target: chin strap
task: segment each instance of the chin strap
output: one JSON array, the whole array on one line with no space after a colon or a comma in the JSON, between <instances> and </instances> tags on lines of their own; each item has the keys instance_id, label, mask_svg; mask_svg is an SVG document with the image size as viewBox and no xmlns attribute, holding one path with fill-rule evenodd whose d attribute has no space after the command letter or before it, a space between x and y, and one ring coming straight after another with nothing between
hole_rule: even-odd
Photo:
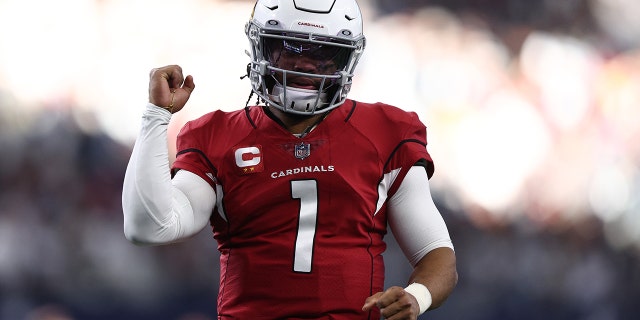
<instances>
[{"instance_id":1,"label":"chin strap","mask_svg":"<svg viewBox=\"0 0 640 320\"><path fill-rule=\"evenodd\" d=\"M240 78L241 80L247 77L249 77L251 69L251 63L250 63L248 64L247 65L246 70L246 74L242 75Z\"/></svg>"}]
</instances>

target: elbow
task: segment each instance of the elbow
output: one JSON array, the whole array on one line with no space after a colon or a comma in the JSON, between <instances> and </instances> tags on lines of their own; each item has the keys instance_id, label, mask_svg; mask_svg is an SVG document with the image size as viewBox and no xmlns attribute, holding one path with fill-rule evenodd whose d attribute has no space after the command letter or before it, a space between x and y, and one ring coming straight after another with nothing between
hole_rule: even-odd
<instances>
[{"instance_id":1,"label":"elbow","mask_svg":"<svg viewBox=\"0 0 640 320\"><path fill-rule=\"evenodd\" d=\"M125 222L124 227L124 234L126 239L132 243L139 246L150 246L163 244L160 240L149 235L149 233L145 232L138 227L129 223Z\"/></svg>"},{"instance_id":2,"label":"elbow","mask_svg":"<svg viewBox=\"0 0 640 320\"><path fill-rule=\"evenodd\" d=\"M150 241L148 239L138 232L133 228L129 227L125 224L124 233L126 239L132 243L136 245L142 246L151 245Z\"/></svg>"},{"instance_id":3,"label":"elbow","mask_svg":"<svg viewBox=\"0 0 640 320\"><path fill-rule=\"evenodd\" d=\"M151 242L146 239L135 234L127 233L125 233L125 238L130 242L135 245L140 246L149 246L153 245Z\"/></svg>"},{"instance_id":4,"label":"elbow","mask_svg":"<svg viewBox=\"0 0 640 320\"><path fill-rule=\"evenodd\" d=\"M125 238L132 243L139 246L149 246L165 244L169 242L167 239L167 230L164 228L158 225L150 219L146 212L139 210L133 210L129 207L123 206L124 219L123 228Z\"/></svg>"}]
</instances>

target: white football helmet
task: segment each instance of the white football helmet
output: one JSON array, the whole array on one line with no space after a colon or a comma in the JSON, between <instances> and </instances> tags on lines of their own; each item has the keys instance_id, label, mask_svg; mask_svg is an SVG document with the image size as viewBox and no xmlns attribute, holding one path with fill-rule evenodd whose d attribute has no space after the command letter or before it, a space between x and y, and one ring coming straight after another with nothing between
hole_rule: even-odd
<instances>
[{"instance_id":1,"label":"white football helmet","mask_svg":"<svg viewBox=\"0 0 640 320\"><path fill-rule=\"evenodd\" d=\"M250 21L246 24L245 32L249 40L251 49L250 53L251 61L248 71L253 91L268 104L288 113L309 115L326 112L341 105L345 100L351 86L354 69L365 47L361 12L355 0L257 0Z\"/></svg>"}]
</instances>

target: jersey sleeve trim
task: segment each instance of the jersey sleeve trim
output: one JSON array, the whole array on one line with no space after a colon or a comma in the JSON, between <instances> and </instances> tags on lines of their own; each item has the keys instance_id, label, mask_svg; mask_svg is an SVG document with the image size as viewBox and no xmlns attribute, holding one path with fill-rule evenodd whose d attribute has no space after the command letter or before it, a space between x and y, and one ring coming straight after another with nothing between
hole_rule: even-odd
<instances>
[{"instance_id":1,"label":"jersey sleeve trim","mask_svg":"<svg viewBox=\"0 0 640 320\"><path fill-rule=\"evenodd\" d=\"M428 175L428 178L431 178L434 173L435 169L434 163L431 161L424 158L420 158L414 165L415 166L419 166L424 167Z\"/></svg>"},{"instance_id":2,"label":"jersey sleeve trim","mask_svg":"<svg viewBox=\"0 0 640 320\"><path fill-rule=\"evenodd\" d=\"M177 152L176 157L180 155L185 154L190 152L194 152L200 155L204 160L207 164L207 165L212 171L216 176L218 172L218 170L217 169L204 153L200 150L195 148L188 148ZM176 171L181 168L177 167L172 170L172 173L174 176Z\"/></svg>"},{"instance_id":3,"label":"jersey sleeve trim","mask_svg":"<svg viewBox=\"0 0 640 320\"><path fill-rule=\"evenodd\" d=\"M383 168L387 168L390 162L400 147L406 143L417 143L425 147L426 149L427 144L422 141L415 139L409 139L405 140L402 140L394 149L386 161ZM424 167L426 168L428 175L430 179L434 172L434 167L433 162L428 160L428 159L421 158L416 160L416 163L420 163L421 165L424 161Z\"/></svg>"}]
</instances>

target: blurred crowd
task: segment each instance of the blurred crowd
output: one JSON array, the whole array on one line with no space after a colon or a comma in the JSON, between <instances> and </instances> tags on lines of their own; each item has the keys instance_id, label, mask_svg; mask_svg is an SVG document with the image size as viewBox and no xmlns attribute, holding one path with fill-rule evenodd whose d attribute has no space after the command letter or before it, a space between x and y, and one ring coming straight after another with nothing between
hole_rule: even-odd
<instances>
[{"instance_id":1,"label":"blurred crowd","mask_svg":"<svg viewBox=\"0 0 640 320\"><path fill-rule=\"evenodd\" d=\"M358 100L387 102L419 113L428 128L429 147L437 166L432 182L434 197L450 229L458 257L460 283L447 303L422 318L475 320L512 319L569 319L602 320L635 319L640 313L640 159L640 24L633 19L640 11L640 5L631 0L501 1L404 1L366 0L368 44L351 95ZM218 277L216 245L208 229L186 242L162 247L138 247L127 242L122 233L121 186L132 144L109 134L118 127L102 128L97 112L77 107L73 99L54 99L35 108L26 106L8 87L0 89L0 320L86 320L129 319L214 320ZM397 263L388 263L387 284L403 284L410 270L390 234L386 259Z\"/></svg>"}]
</instances>

